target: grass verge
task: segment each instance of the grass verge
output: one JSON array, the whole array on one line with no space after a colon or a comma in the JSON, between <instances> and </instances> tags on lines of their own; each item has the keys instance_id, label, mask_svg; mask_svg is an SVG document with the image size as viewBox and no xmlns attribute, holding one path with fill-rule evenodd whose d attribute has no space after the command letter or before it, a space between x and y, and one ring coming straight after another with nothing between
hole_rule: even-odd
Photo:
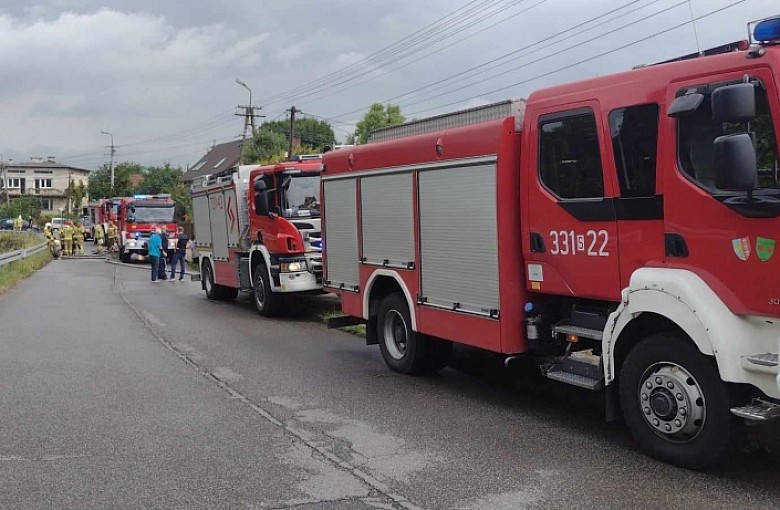
<instances>
[{"instance_id":1,"label":"grass verge","mask_svg":"<svg viewBox=\"0 0 780 510\"><path fill-rule=\"evenodd\" d=\"M340 328L336 328L341 330L358 336L365 337L366 335L366 327L363 323L362 325L347 326ZM317 314L317 318L321 323L326 323L329 318L338 316L342 315L339 311L325 311Z\"/></svg>"},{"instance_id":2,"label":"grass verge","mask_svg":"<svg viewBox=\"0 0 780 510\"><path fill-rule=\"evenodd\" d=\"M37 235L29 233L0 232L0 253L4 253L21 249L27 247L38 245L43 241L41 237Z\"/></svg>"},{"instance_id":3,"label":"grass verge","mask_svg":"<svg viewBox=\"0 0 780 510\"><path fill-rule=\"evenodd\" d=\"M0 295L8 290L19 281L30 276L37 270L43 267L51 261L51 253L47 249L22 260L16 261L0 268Z\"/></svg>"}]
</instances>

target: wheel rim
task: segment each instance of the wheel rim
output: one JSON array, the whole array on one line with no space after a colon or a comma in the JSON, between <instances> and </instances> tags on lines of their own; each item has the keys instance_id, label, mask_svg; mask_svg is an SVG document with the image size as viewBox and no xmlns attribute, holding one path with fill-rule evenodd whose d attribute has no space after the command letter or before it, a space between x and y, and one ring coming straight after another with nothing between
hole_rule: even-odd
<instances>
[{"instance_id":1,"label":"wheel rim","mask_svg":"<svg viewBox=\"0 0 780 510\"><path fill-rule=\"evenodd\" d=\"M670 442L679 443L687 443L696 438L703 429L706 419L706 408L703 390L692 374L683 367L671 362L660 362L652 365L643 374L638 393L640 408L647 423L658 436Z\"/></svg>"},{"instance_id":2,"label":"wheel rim","mask_svg":"<svg viewBox=\"0 0 780 510\"><path fill-rule=\"evenodd\" d=\"M254 295L257 308L260 309L264 309L265 296L265 292L263 280L261 274L258 273L258 275L255 281ZM260 267L256 270L260 271Z\"/></svg>"},{"instance_id":3,"label":"wheel rim","mask_svg":"<svg viewBox=\"0 0 780 510\"><path fill-rule=\"evenodd\" d=\"M393 358L399 360L403 358L406 353L408 344L408 330L403 316L397 310L391 310L385 315L384 328L384 342L388 352Z\"/></svg>"},{"instance_id":4,"label":"wheel rim","mask_svg":"<svg viewBox=\"0 0 780 510\"><path fill-rule=\"evenodd\" d=\"M213 285L211 271L210 267L207 266L204 271L205 273L205 289L207 293L207 294L211 294L213 289Z\"/></svg>"}]
</instances>

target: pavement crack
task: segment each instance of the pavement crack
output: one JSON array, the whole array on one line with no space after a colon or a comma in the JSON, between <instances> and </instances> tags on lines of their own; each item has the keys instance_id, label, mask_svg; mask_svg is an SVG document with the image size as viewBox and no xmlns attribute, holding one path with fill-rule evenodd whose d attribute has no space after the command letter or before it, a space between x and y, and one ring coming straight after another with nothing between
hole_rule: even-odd
<instances>
[{"instance_id":1,"label":"pavement crack","mask_svg":"<svg viewBox=\"0 0 780 510\"><path fill-rule=\"evenodd\" d=\"M369 491L379 493L384 498L391 501L394 508L409 510L423 510L404 496L392 491L390 487L363 469L358 465L340 457L328 448L319 444L307 437L305 433L283 422L269 411L256 403L226 382L222 380L210 370L196 361L185 352L179 349L158 332L145 313L133 304L126 296L124 286L120 284L115 286L121 298L139 319L154 338L192 368L211 382L219 387L233 398L250 408L254 413L282 430L284 434L292 437L311 451L312 456L319 455L323 461L342 471L346 472L369 487ZM340 499L334 501L363 501L365 497ZM306 500L306 504L315 504L319 502ZM279 509L295 508L287 506Z\"/></svg>"}]
</instances>

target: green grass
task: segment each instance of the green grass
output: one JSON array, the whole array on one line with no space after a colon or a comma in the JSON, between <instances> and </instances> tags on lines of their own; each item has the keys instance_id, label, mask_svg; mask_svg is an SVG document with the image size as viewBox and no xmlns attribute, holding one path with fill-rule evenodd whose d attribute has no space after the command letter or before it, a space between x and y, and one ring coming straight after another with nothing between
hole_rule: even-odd
<instances>
[{"instance_id":1,"label":"green grass","mask_svg":"<svg viewBox=\"0 0 780 510\"><path fill-rule=\"evenodd\" d=\"M50 262L52 258L49 251L45 250L29 257L23 260L16 261L0 268L0 294L4 293L19 281L30 276L37 270L43 267Z\"/></svg>"},{"instance_id":2,"label":"green grass","mask_svg":"<svg viewBox=\"0 0 780 510\"><path fill-rule=\"evenodd\" d=\"M365 337L366 335L366 327L363 323L362 325L346 326L338 329L358 336ZM338 316L342 315L339 311L323 311L316 316L319 321L325 324L329 318Z\"/></svg>"},{"instance_id":3,"label":"green grass","mask_svg":"<svg viewBox=\"0 0 780 510\"><path fill-rule=\"evenodd\" d=\"M0 232L0 253L4 253L21 249L27 247L34 246L39 244L44 241L37 235L28 233Z\"/></svg>"}]
</instances>

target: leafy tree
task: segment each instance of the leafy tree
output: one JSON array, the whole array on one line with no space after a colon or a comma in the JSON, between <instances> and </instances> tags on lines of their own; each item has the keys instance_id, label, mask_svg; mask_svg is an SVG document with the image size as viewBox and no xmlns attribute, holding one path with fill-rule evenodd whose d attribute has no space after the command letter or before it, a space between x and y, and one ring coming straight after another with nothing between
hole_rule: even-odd
<instances>
[{"instance_id":1,"label":"leafy tree","mask_svg":"<svg viewBox=\"0 0 780 510\"><path fill-rule=\"evenodd\" d=\"M401 113L400 106L388 104L386 107L380 103L373 103L369 110L364 116L362 120L357 123L355 133L348 135L346 143L351 144L357 143L362 144L367 143L371 133L376 130L382 128L403 123L405 119Z\"/></svg>"},{"instance_id":2,"label":"leafy tree","mask_svg":"<svg viewBox=\"0 0 780 510\"><path fill-rule=\"evenodd\" d=\"M40 216L41 206L40 200L34 196L27 196L25 195L11 200L7 205L4 201L0 206L0 218L14 218L21 215L24 220L26 220L31 216L36 219Z\"/></svg>"},{"instance_id":3,"label":"leafy tree","mask_svg":"<svg viewBox=\"0 0 780 510\"><path fill-rule=\"evenodd\" d=\"M68 191L68 195L71 200L71 210L75 215L79 215L81 211L81 207L83 199L87 196L87 188L83 182L75 183L75 181L72 181Z\"/></svg>"},{"instance_id":4,"label":"leafy tree","mask_svg":"<svg viewBox=\"0 0 780 510\"><path fill-rule=\"evenodd\" d=\"M243 159L245 163L269 164L284 161L289 145L289 121L280 120L267 122L261 125L248 147L245 148ZM326 145L334 144L335 136L332 128L327 122L305 117L295 119L295 137L300 140L300 144L294 148L294 154L313 154L322 153Z\"/></svg>"},{"instance_id":5,"label":"leafy tree","mask_svg":"<svg viewBox=\"0 0 780 510\"><path fill-rule=\"evenodd\" d=\"M113 192L111 190L110 179L111 173L109 164L105 164L99 169L91 173L89 177L88 194L93 201L102 198L106 198L132 195L134 190L130 181L130 175L134 173L142 173L142 167L136 163L126 162L116 165L115 170L115 184Z\"/></svg>"},{"instance_id":6,"label":"leafy tree","mask_svg":"<svg viewBox=\"0 0 780 510\"><path fill-rule=\"evenodd\" d=\"M172 168L168 162L164 166L158 167L157 166L147 167L143 173L143 180L138 189L139 193L149 194L168 193L172 193L173 189L180 183L182 175L181 168Z\"/></svg>"}]
</instances>

